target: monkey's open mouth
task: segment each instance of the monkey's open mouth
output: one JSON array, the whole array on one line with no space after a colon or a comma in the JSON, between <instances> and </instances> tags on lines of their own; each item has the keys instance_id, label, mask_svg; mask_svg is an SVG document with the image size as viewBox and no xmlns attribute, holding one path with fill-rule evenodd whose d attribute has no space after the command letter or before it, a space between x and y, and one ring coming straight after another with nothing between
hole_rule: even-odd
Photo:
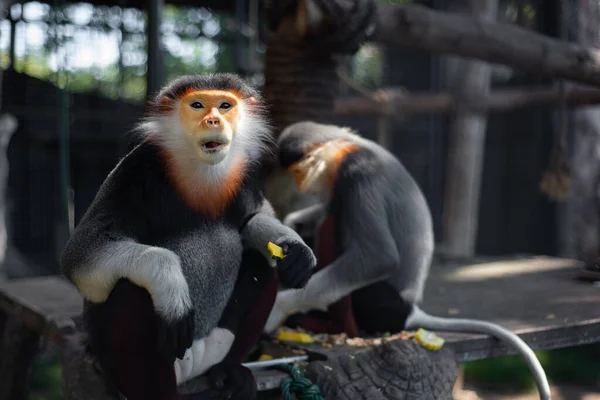
<instances>
[{"instance_id":1,"label":"monkey's open mouth","mask_svg":"<svg viewBox=\"0 0 600 400\"><path fill-rule=\"evenodd\" d=\"M229 143L224 141L216 140L206 140L208 141L201 142L200 145L202 151L209 153L220 151L224 149Z\"/></svg>"}]
</instances>

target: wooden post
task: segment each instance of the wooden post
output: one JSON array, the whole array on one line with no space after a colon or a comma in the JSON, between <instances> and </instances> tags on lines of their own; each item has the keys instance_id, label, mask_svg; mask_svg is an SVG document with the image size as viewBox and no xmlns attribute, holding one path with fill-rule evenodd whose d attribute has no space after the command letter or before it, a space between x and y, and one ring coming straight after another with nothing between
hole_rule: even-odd
<instances>
[{"instance_id":1,"label":"wooden post","mask_svg":"<svg viewBox=\"0 0 600 400\"><path fill-rule=\"evenodd\" d=\"M567 253L589 264L595 264L599 255L600 235L600 156L598 152L600 145L600 107L589 107L576 110L573 115L573 146L571 168L570 199L567 207L566 224ZM600 17L600 8L596 0L574 0L570 10L575 14L571 20L570 27L580 45L600 45L598 21Z\"/></svg>"},{"instance_id":2,"label":"wooden post","mask_svg":"<svg viewBox=\"0 0 600 400\"><path fill-rule=\"evenodd\" d=\"M265 79L264 92L275 127L276 137L284 126L307 119L323 122L331 122L335 99L339 92L339 79L336 70L341 62L331 54L316 53L314 48L305 42L298 34L294 28L293 21L281 23L281 28L270 36L266 52L265 63Z\"/></svg>"},{"instance_id":3,"label":"wooden post","mask_svg":"<svg viewBox=\"0 0 600 400\"><path fill-rule=\"evenodd\" d=\"M487 118L484 114L467 110L457 112L452 124L449 148L443 218L443 250L452 255L466 257L472 256L475 251L478 223L479 202L484 153ZM456 70L461 71L459 91L459 95L465 102L476 102L489 92L491 69L487 63L473 60L463 60L464 65ZM498 6L498 0L471 0L470 4L473 13L484 20L493 21L496 17Z\"/></svg>"},{"instance_id":4,"label":"wooden post","mask_svg":"<svg viewBox=\"0 0 600 400\"><path fill-rule=\"evenodd\" d=\"M336 71L340 64L340 60L331 54L320 52L300 37L295 24L296 15L281 23L278 31L270 35L266 52L264 93L275 128L275 137L287 125L304 120L311 120L325 123L330 122L333 116L334 102L339 92L339 78ZM296 209L308 206L314 203L314 199L296 192L293 179L274 166L268 177L265 192L266 196L272 204L278 216L282 218L288 213ZM275 165L275 159L267 160L269 165Z\"/></svg>"}]
</instances>

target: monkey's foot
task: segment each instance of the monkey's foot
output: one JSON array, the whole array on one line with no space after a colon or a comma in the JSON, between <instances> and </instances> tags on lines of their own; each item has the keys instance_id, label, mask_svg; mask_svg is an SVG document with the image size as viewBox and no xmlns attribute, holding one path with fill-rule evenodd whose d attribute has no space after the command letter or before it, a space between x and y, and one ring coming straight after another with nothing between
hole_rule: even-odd
<instances>
[{"instance_id":1,"label":"monkey's foot","mask_svg":"<svg viewBox=\"0 0 600 400\"><path fill-rule=\"evenodd\" d=\"M212 387L192 396L194 400L219 400L223 399L234 400L255 400L257 396L256 382L252 373L248 368L238 364L233 365L231 364L221 363L214 366L209 370L207 375Z\"/></svg>"}]
</instances>

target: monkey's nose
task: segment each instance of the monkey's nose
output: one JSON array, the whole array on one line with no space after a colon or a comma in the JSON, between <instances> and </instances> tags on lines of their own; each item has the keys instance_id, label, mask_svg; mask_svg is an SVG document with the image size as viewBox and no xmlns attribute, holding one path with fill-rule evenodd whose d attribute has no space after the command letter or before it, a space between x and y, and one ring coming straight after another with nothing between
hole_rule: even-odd
<instances>
[{"instance_id":1,"label":"monkey's nose","mask_svg":"<svg viewBox=\"0 0 600 400\"><path fill-rule=\"evenodd\" d=\"M218 118L214 117L210 117L206 119L206 125L211 128L216 128L220 126L220 122Z\"/></svg>"}]
</instances>

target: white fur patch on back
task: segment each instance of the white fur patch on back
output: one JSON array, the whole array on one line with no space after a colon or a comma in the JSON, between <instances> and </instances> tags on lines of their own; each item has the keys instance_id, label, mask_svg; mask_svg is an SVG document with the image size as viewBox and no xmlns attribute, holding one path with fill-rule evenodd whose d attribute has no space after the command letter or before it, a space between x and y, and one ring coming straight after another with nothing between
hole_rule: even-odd
<instances>
[{"instance_id":1,"label":"white fur patch on back","mask_svg":"<svg viewBox=\"0 0 600 400\"><path fill-rule=\"evenodd\" d=\"M235 335L228 330L221 328L214 328L206 337L194 341L191 348L187 350L182 360L176 359L174 364L176 379L178 385L201 375L206 372L209 368L222 361L229 351L235 339Z\"/></svg>"}]
</instances>

